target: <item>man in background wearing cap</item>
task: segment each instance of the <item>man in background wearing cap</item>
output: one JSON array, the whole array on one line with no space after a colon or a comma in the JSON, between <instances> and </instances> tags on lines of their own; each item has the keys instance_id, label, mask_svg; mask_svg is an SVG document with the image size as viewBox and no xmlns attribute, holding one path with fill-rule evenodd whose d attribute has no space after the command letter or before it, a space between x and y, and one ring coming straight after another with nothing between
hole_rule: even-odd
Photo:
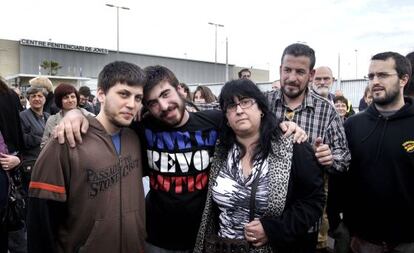
<instances>
[{"instance_id":1,"label":"man in background wearing cap","mask_svg":"<svg viewBox=\"0 0 414 253\"><path fill-rule=\"evenodd\" d=\"M29 82L32 87L44 88L46 89L48 93L46 97L46 101L43 110L51 115L53 115L60 111L60 110L55 104L54 100L53 85L51 81L46 77L42 76L40 76L30 80Z\"/></svg>"}]
</instances>

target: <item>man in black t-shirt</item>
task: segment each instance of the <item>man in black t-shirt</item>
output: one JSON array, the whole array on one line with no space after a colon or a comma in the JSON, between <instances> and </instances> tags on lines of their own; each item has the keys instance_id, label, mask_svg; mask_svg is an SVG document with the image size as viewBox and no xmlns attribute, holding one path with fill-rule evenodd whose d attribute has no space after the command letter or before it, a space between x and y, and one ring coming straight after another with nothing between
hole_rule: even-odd
<instances>
[{"instance_id":1,"label":"man in black t-shirt","mask_svg":"<svg viewBox=\"0 0 414 253\"><path fill-rule=\"evenodd\" d=\"M218 131L222 115L220 111L188 112L185 108L185 101L179 96L177 89L179 82L170 70L161 66L150 66L145 69L147 80L144 89L144 106L148 109L149 113L135 128L139 133L146 159L143 163L150 180L150 188L146 202L147 247L145 252L190 252L194 246L206 198L209 168L218 135Z\"/></svg>"}]
</instances>

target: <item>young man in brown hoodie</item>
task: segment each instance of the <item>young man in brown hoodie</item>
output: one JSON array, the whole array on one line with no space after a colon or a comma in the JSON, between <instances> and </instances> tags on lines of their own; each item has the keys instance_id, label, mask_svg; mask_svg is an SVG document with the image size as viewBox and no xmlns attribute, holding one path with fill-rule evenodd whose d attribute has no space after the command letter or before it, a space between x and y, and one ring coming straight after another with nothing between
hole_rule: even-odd
<instances>
[{"instance_id":1,"label":"young man in brown hoodie","mask_svg":"<svg viewBox=\"0 0 414 253\"><path fill-rule=\"evenodd\" d=\"M141 106L145 76L143 70L134 64L123 62L114 62L105 66L99 75L97 96L101 105L100 113L95 118L88 117L90 129L84 136L82 145L73 150L67 145L59 145L55 139L49 141L42 151L33 169L29 192L30 197L28 219L28 248L30 252L144 252L145 222L144 193L141 179L142 175L141 151L138 137L128 127Z\"/></svg>"}]
</instances>

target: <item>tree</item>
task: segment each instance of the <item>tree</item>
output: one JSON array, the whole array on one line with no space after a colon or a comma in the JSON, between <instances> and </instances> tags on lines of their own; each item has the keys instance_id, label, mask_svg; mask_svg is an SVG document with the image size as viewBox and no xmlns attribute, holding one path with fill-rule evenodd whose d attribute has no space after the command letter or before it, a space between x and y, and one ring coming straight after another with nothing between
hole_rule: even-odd
<instances>
[{"instance_id":1,"label":"tree","mask_svg":"<svg viewBox=\"0 0 414 253\"><path fill-rule=\"evenodd\" d=\"M45 60L44 60L40 66L44 69L48 71L48 75L53 75L51 76L57 75L58 71L58 70L62 68L58 62L50 60L51 61Z\"/></svg>"}]
</instances>

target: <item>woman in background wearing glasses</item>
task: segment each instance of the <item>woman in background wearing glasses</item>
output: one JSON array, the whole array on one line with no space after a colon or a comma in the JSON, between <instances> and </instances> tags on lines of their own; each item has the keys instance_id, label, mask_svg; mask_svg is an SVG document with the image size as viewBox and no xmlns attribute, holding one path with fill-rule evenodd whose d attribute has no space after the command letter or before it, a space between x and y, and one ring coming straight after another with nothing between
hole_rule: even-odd
<instances>
[{"instance_id":1,"label":"woman in background wearing glasses","mask_svg":"<svg viewBox=\"0 0 414 253\"><path fill-rule=\"evenodd\" d=\"M309 143L294 144L292 138L281 135L276 118L269 109L266 98L252 81L244 79L227 82L222 89L220 96L220 106L223 112L223 127L221 132L220 141L216 148L210 173L209 185L206 203L194 253L202 253L205 249L205 239L212 234L217 235L222 238L241 239L250 243L249 252L303 252L300 241L307 231L321 217L325 197L323 191L322 168L320 168ZM258 178L255 202L254 220L250 221L250 202L252 183ZM219 248L212 251L221 252Z\"/></svg>"}]
</instances>

